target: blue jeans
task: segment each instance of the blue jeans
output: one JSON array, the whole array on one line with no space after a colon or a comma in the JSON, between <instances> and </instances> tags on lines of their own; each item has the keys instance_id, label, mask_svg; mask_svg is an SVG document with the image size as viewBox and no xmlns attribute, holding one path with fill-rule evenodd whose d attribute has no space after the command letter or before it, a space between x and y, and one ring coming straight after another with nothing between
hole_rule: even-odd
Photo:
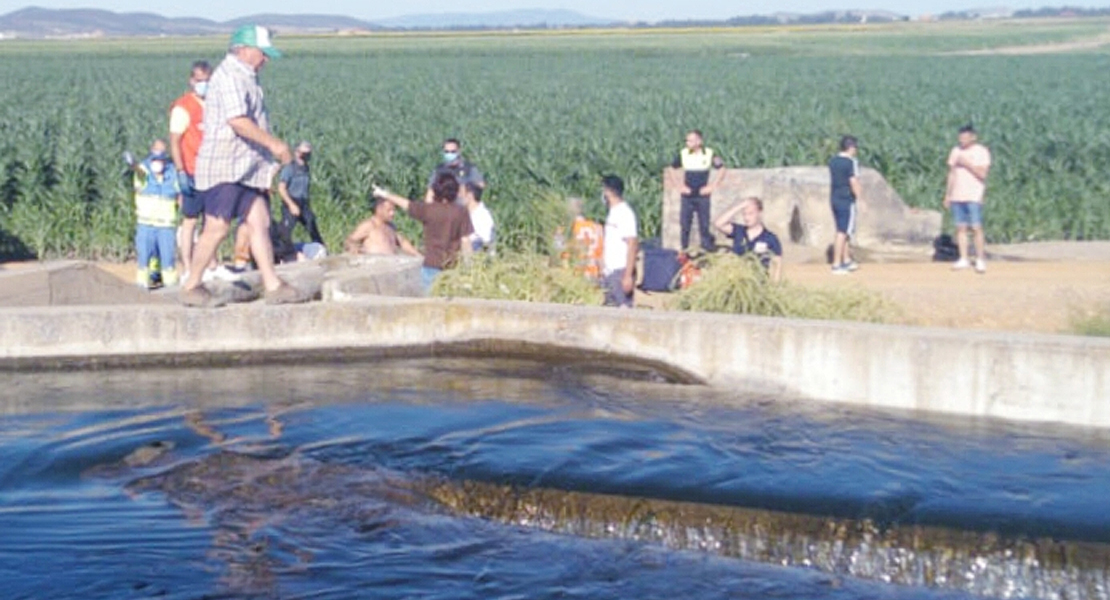
<instances>
[{"instance_id":1,"label":"blue jeans","mask_svg":"<svg viewBox=\"0 0 1110 600\"><path fill-rule=\"evenodd\" d=\"M434 285L435 280L442 271L443 270L430 267L423 266L421 270L421 275L424 292L427 294L430 293L433 283Z\"/></svg>"}]
</instances>

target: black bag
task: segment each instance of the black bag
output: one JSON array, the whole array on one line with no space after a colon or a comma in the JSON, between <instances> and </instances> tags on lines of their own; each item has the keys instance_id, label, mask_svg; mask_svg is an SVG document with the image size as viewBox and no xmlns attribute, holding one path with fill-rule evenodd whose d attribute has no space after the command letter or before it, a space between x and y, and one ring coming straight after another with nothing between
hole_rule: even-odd
<instances>
[{"instance_id":1,"label":"black bag","mask_svg":"<svg viewBox=\"0 0 1110 600\"><path fill-rule=\"evenodd\" d=\"M949 234L942 234L935 239L933 244L935 251L933 257L933 262L956 262L959 258L959 250L957 245Z\"/></svg>"},{"instance_id":2,"label":"black bag","mask_svg":"<svg viewBox=\"0 0 1110 600\"><path fill-rule=\"evenodd\" d=\"M655 247L644 247L643 252L643 279L640 286L642 290L652 292L666 292L673 291L681 265L679 261L679 253L674 250Z\"/></svg>"}]
</instances>

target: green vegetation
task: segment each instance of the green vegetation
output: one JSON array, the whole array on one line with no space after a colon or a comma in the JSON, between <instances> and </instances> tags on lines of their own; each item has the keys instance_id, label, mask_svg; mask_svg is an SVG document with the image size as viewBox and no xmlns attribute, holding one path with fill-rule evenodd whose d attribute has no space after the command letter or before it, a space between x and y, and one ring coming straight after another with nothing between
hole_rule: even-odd
<instances>
[{"instance_id":1,"label":"green vegetation","mask_svg":"<svg viewBox=\"0 0 1110 600\"><path fill-rule=\"evenodd\" d=\"M378 36L367 38L302 38L281 40L288 57L269 65L263 75L276 132L292 141L303 137L316 142L314 203L326 241L334 248L366 213L371 182L419 197L443 136L461 136L471 157L489 176L488 204L500 223L503 250L545 251L548 218L534 211L565 195L596 199L600 174L612 172L624 176L647 238L659 233L662 169L679 147L685 128L700 127L730 164L751 167L824 164L842 132L861 137L863 164L879 169L913 207L940 208L945 157L958 125L974 120L997 158L989 194L988 233L992 242L1110 238L1110 181L1102 170L1110 161L1110 115L1101 104L1110 93L1106 53L1032 56L939 56L943 52L1090 38L1106 30L1107 22L1087 20L1013 24L906 24L872 27L776 28L689 32L615 32L587 34ZM41 257L126 258L132 254L133 221L130 194L118 156L125 148L140 154L155 136L165 136L167 107L183 89L190 60L220 60L222 39L0 43L0 237ZM418 227L401 217L402 230L418 238ZM597 217L604 208L593 200L587 209Z\"/></svg>"},{"instance_id":2,"label":"green vegetation","mask_svg":"<svg viewBox=\"0 0 1110 600\"><path fill-rule=\"evenodd\" d=\"M604 295L599 287L571 269L553 265L548 257L537 254L511 254L505 257L495 258L484 255L474 257L456 269L445 271L437 280L433 288L433 295L445 297L459 297L582 305L601 305Z\"/></svg>"},{"instance_id":3,"label":"green vegetation","mask_svg":"<svg viewBox=\"0 0 1110 600\"><path fill-rule=\"evenodd\" d=\"M776 284L770 282L766 272L756 259L728 255L715 258L704 271L703 277L694 285L678 293L673 306L680 310L822 320L841 320L880 323L893 321L897 315L896 308L877 294L856 288L838 288L816 289L782 283Z\"/></svg>"},{"instance_id":4,"label":"green vegetation","mask_svg":"<svg viewBox=\"0 0 1110 600\"><path fill-rule=\"evenodd\" d=\"M1077 318L1074 320L1072 329L1076 334L1095 337L1110 337L1110 310L1100 314L1092 314Z\"/></svg>"}]
</instances>

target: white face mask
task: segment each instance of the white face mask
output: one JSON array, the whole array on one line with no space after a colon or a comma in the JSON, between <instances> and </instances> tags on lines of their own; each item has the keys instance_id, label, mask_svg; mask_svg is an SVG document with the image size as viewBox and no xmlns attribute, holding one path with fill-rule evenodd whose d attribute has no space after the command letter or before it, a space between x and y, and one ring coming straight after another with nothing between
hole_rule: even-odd
<instances>
[{"instance_id":1,"label":"white face mask","mask_svg":"<svg viewBox=\"0 0 1110 600\"><path fill-rule=\"evenodd\" d=\"M152 173L156 175L159 175L163 173L165 169L165 163L158 161L153 161L150 165Z\"/></svg>"},{"instance_id":2,"label":"white face mask","mask_svg":"<svg viewBox=\"0 0 1110 600\"><path fill-rule=\"evenodd\" d=\"M200 97L205 97L208 90L208 81L199 81L194 84L193 90L196 95Z\"/></svg>"}]
</instances>

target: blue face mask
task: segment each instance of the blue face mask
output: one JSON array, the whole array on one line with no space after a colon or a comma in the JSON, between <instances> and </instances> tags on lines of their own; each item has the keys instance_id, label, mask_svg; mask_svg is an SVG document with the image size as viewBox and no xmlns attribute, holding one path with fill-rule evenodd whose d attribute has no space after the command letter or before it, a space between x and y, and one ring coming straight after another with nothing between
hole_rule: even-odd
<instances>
[{"instance_id":1,"label":"blue face mask","mask_svg":"<svg viewBox=\"0 0 1110 600\"><path fill-rule=\"evenodd\" d=\"M457 152L444 152L443 157L445 162L450 163L454 162L459 159L460 154Z\"/></svg>"},{"instance_id":2,"label":"blue face mask","mask_svg":"<svg viewBox=\"0 0 1110 600\"><path fill-rule=\"evenodd\" d=\"M194 93L202 98L205 97L208 90L208 81L201 81L194 84L193 89Z\"/></svg>"}]
</instances>

